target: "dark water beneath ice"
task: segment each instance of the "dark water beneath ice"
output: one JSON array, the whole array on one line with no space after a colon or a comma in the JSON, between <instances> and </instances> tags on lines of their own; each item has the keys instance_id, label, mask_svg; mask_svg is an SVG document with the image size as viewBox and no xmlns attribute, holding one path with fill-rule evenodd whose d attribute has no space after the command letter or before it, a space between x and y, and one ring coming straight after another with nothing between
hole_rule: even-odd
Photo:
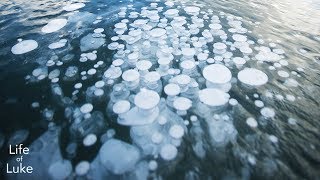
<instances>
[{"instance_id":1,"label":"dark water beneath ice","mask_svg":"<svg viewBox=\"0 0 320 180\"><path fill-rule=\"evenodd\" d=\"M184 137L184 143L179 152L179 161L171 163L166 162L156 170L156 175L172 179L194 178L205 179L272 179L319 179L320 175L320 78L320 2L309 0L294 1L284 0L278 1L238 0L224 1L206 0L197 2L205 5L201 10L212 9L216 16L221 12L242 17L243 26L253 32L247 35L253 40L264 39L265 43L274 42L285 51L285 59L289 62L288 66L281 67L284 71L290 72L294 71L300 76L289 74L300 84L296 87L289 87L284 85L284 80L266 66L259 64L257 68L265 72L269 77L269 82L264 86L253 91L243 89L239 86L233 86L229 93L232 98L237 99L239 105L233 113L233 123L238 132L236 143L229 144L223 149L210 146L208 134L204 135L206 158L198 158L192 150L192 144L194 140L191 134ZM68 14L61 9L66 1L56 0L31 0L27 1L19 0L1 0L0 5L0 124L1 172L9 157L7 151L8 140L13 133L22 129L26 130L30 133L23 143L29 145L42 134L47 131L49 123L43 117L43 113L46 108L54 111L54 121L61 130L59 146L64 157L68 158L64 151L71 138L69 129L71 125L64 116L64 109L55 102L51 92L50 80L45 80L33 83L25 80L39 64L45 65L46 61L56 54L61 58L67 54L72 53L78 59L81 53L80 46L80 39L96 28L104 27L106 36L106 44L110 43L110 37L114 35L112 26L120 21L117 15L120 7L132 4L128 1L100 0L84 1L86 6L79 11L91 13L95 16L85 16L81 25L76 22L69 24L57 33L42 35L41 30L48 20ZM247 117L255 117L262 125L264 120L260 116L260 109L254 105L254 93L259 94L265 105L274 109L276 114L273 119L253 130L248 127L245 121ZM18 38L33 39L39 43L39 47L35 51L22 55L15 55L11 53L11 47L15 45ZM73 166L82 159L92 161L99 150L102 143L98 143L90 149L80 146L78 153L72 160ZM116 138L130 143L129 128L118 125L105 116L106 128L114 128L116 132ZM58 51L47 49L48 45L59 40L60 35L71 43L64 50ZM113 52L102 46L98 51L98 59L104 61L108 67L111 63ZM73 84L61 81L60 85L66 96L71 96ZM69 64L61 66L62 72L71 64L85 69L84 65L75 60ZM139 8L150 4L147 1L135 1L133 6ZM247 153L255 155L255 165L250 164L247 159ZM95 25L91 24L98 16L102 16L105 20ZM278 143L271 143L268 135L275 135L278 139ZM80 97L74 104L80 105L85 102L84 96ZM293 95L296 100L292 102L287 100L285 95ZM40 108L31 108L32 102L40 102ZM288 122L289 117L295 119L297 124L293 125ZM91 79L82 84L86 87L96 79ZM267 91L273 94L272 98L263 96ZM105 106L101 105L96 108L105 113ZM206 124L201 123L201 127L205 129Z\"/></svg>"}]
</instances>

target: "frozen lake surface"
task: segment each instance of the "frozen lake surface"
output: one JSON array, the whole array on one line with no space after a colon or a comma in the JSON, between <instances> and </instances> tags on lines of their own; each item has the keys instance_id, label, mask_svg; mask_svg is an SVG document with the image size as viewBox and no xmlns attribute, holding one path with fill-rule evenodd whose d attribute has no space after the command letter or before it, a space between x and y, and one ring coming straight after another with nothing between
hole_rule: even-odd
<instances>
[{"instance_id":1,"label":"frozen lake surface","mask_svg":"<svg viewBox=\"0 0 320 180\"><path fill-rule=\"evenodd\" d=\"M1 170L7 163L15 165L15 157L8 154L8 145L25 144L31 152L22 163L33 166L34 173L27 175L5 176L10 179L49 177L53 179L148 179L319 179L320 175L320 22L320 2L309 0L294 1L284 0L248 0L158 1L79 0L75 1L1 0L0 5L0 116L1 124L0 128Z\"/></svg>"}]
</instances>

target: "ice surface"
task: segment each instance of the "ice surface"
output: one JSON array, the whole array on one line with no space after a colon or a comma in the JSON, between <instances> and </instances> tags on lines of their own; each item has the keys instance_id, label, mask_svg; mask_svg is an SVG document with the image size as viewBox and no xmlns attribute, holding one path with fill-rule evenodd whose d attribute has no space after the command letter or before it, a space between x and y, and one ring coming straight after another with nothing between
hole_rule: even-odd
<instances>
[{"instance_id":1,"label":"ice surface","mask_svg":"<svg viewBox=\"0 0 320 180\"><path fill-rule=\"evenodd\" d=\"M241 17L202 8L202 2L184 3L175 7L173 2L166 2L167 7L161 7L164 3L150 3L151 7L142 7L140 12L135 4L121 5L120 10L114 9L116 16L111 17L109 12L104 12L97 17L90 13L71 12L67 14L68 18L66 25L69 35L61 32L59 38L69 38L47 43L54 58L48 59L46 68L40 66L33 71L29 78L44 79L47 75L54 85L52 90L66 108L66 113L71 123L72 138L79 138L85 146L97 147L96 141L103 143L96 160L89 165L89 161L80 162L75 168L75 173L68 178L90 174L87 178L106 179L128 178L145 179L150 171L154 171L165 164L171 169L171 163L163 162L177 159L173 164L179 163L177 156L182 157L190 142L195 156L203 160L207 155L218 156L214 159L219 163L220 156L225 152L223 148L230 142L235 143L233 155L249 162L252 166L260 163L261 160L248 153L259 153L259 146L239 154L236 140L237 128L242 124L250 129L250 135L240 139L248 143L249 139L257 136L251 132L259 132L257 118L261 124L264 118L275 118L274 108L270 102L274 100L286 103L301 97L285 93L274 93L269 96L259 93L264 87L253 89L249 92L240 85L259 86L267 83L269 73L271 78L286 78L284 86L295 87L300 84L293 78L300 76L299 68L293 72L282 49L275 49L279 46L260 39L256 42L252 33L242 26ZM75 157L77 139L72 139L67 148L68 157ZM46 32L56 31L64 26L62 21L55 26L49 24L45 26ZM83 7L84 3L75 3L63 8L67 11L73 11ZM54 129L53 112L50 108L45 114L50 123L49 127ZM72 46L80 38L80 48L83 53L78 57ZM261 113L262 117L254 117L254 112L245 112L250 105ZM130 144L114 139L114 137L125 138ZM113 36L106 46L104 36ZM119 126L126 126L119 129L113 126L115 119ZM107 26L113 27L110 23L114 23L114 35ZM257 70L266 66L271 72ZM123 137L127 135L123 130L130 130L130 137ZM238 115L246 122L232 118ZM296 124L293 120L288 120L288 124ZM238 80L231 77L238 73ZM194 177L188 171L186 177ZM227 93L233 85L232 93ZM242 171L246 171L249 167L245 166ZM65 89L70 85L72 91ZM113 128L117 129L117 137ZM159 175L155 172L151 177ZM212 15L217 12L220 16ZM270 108L263 106L269 104ZM68 42L68 47L64 48Z\"/></svg>"},{"instance_id":2,"label":"ice surface","mask_svg":"<svg viewBox=\"0 0 320 180\"><path fill-rule=\"evenodd\" d=\"M85 52L86 51L98 49L100 47L105 44L105 39L101 37L99 38L94 38L91 33L87 35L80 40L80 47L81 51Z\"/></svg>"}]
</instances>

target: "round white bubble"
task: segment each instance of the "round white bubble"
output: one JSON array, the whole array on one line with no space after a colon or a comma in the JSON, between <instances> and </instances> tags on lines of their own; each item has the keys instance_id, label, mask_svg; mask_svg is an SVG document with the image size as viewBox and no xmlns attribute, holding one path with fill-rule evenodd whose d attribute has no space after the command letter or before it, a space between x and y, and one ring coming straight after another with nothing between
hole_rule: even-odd
<instances>
[{"instance_id":1,"label":"round white bubble","mask_svg":"<svg viewBox=\"0 0 320 180\"><path fill-rule=\"evenodd\" d=\"M177 155L178 152L176 147L174 145L170 144L166 144L163 146L162 147L160 151L160 156L165 160L170 161L168 160L173 160Z\"/></svg>"},{"instance_id":2,"label":"round white bubble","mask_svg":"<svg viewBox=\"0 0 320 180\"><path fill-rule=\"evenodd\" d=\"M212 83L222 84L226 83L230 81L232 77L232 75L230 71L226 66L219 64L211 64L213 65L206 66L203 70L203 77L207 80Z\"/></svg>"},{"instance_id":3,"label":"round white bubble","mask_svg":"<svg viewBox=\"0 0 320 180\"><path fill-rule=\"evenodd\" d=\"M67 20L65 19L56 19L49 21L47 25L46 25L40 30L44 33L50 33L55 32L61 29L67 24Z\"/></svg>"},{"instance_id":4,"label":"round white bubble","mask_svg":"<svg viewBox=\"0 0 320 180\"><path fill-rule=\"evenodd\" d=\"M22 54L24 54L33 50L37 48L38 47L38 43L34 40L23 40L12 47L11 50L12 53L17 55Z\"/></svg>"},{"instance_id":5,"label":"round white bubble","mask_svg":"<svg viewBox=\"0 0 320 180\"><path fill-rule=\"evenodd\" d=\"M147 109L145 110L151 109L158 105L158 104L160 100L160 96L155 91L143 89L135 96L134 101L135 105L140 108L143 109Z\"/></svg>"},{"instance_id":6,"label":"round white bubble","mask_svg":"<svg viewBox=\"0 0 320 180\"><path fill-rule=\"evenodd\" d=\"M89 103L85 104L80 107L80 111L85 114L86 113L90 113L93 109L93 105Z\"/></svg>"},{"instance_id":7,"label":"round white bubble","mask_svg":"<svg viewBox=\"0 0 320 180\"><path fill-rule=\"evenodd\" d=\"M257 69L251 68L246 68L238 73L238 78L242 83L253 86L258 86L266 84L268 81L268 76L263 72Z\"/></svg>"},{"instance_id":8,"label":"round white bubble","mask_svg":"<svg viewBox=\"0 0 320 180\"><path fill-rule=\"evenodd\" d=\"M220 106L224 105L229 102L230 95L218 89L212 88L205 88L207 89L200 90L199 93L199 98L201 102L207 105L212 106Z\"/></svg>"},{"instance_id":9,"label":"round white bubble","mask_svg":"<svg viewBox=\"0 0 320 180\"><path fill-rule=\"evenodd\" d=\"M178 125L174 125L170 127L169 132L170 136L176 139L179 139L183 137L184 133L184 128L183 130L182 126Z\"/></svg>"}]
</instances>

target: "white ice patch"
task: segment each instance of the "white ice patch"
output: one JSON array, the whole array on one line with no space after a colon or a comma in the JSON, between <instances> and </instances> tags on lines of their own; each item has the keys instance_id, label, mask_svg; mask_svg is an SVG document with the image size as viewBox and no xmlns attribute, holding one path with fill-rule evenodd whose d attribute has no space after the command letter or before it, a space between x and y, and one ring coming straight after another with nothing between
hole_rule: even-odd
<instances>
[{"instance_id":1,"label":"white ice patch","mask_svg":"<svg viewBox=\"0 0 320 180\"><path fill-rule=\"evenodd\" d=\"M192 105L192 101L187 98L183 97L178 97L174 100L173 105L177 110L184 111L189 109Z\"/></svg>"},{"instance_id":2,"label":"white ice patch","mask_svg":"<svg viewBox=\"0 0 320 180\"><path fill-rule=\"evenodd\" d=\"M97 139L97 136L94 134L88 134L83 140L84 147L85 146L91 146L96 143Z\"/></svg>"},{"instance_id":3,"label":"white ice patch","mask_svg":"<svg viewBox=\"0 0 320 180\"><path fill-rule=\"evenodd\" d=\"M292 125L296 125L297 124L297 120L293 118L289 118L288 121L289 124Z\"/></svg>"},{"instance_id":4,"label":"white ice patch","mask_svg":"<svg viewBox=\"0 0 320 180\"><path fill-rule=\"evenodd\" d=\"M295 99L295 96L288 94L286 95L286 99L292 102L295 101L296 97Z\"/></svg>"},{"instance_id":5,"label":"white ice patch","mask_svg":"<svg viewBox=\"0 0 320 180\"><path fill-rule=\"evenodd\" d=\"M268 81L268 76L263 72L257 69L251 68L246 68L238 73L238 78L241 82L246 84L249 85L254 86L258 86L266 84Z\"/></svg>"},{"instance_id":6,"label":"white ice patch","mask_svg":"<svg viewBox=\"0 0 320 180\"><path fill-rule=\"evenodd\" d=\"M89 103L82 105L80 109L81 112L85 114L88 113L90 113L93 109L93 105Z\"/></svg>"},{"instance_id":7,"label":"white ice patch","mask_svg":"<svg viewBox=\"0 0 320 180\"><path fill-rule=\"evenodd\" d=\"M264 105L263 101L259 100L255 100L254 102L255 106L260 107L258 108L262 108Z\"/></svg>"},{"instance_id":8,"label":"white ice patch","mask_svg":"<svg viewBox=\"0 0 320 180\"><path fill-rule=\"evenodd\" d=\"M234 63L239 66L243 65L247 62L246 61L244 58L240 57L234 57L233 60Z\"/></svg>"},{"instance_id":9,"label":"white ice patch","mask_svg":"<svg viewBox=\"0 0 320 180\"><path fill-rule=\"evenodd\" d=\"M142 90L135 96L134 101L135 105L140 108L142 109L149 110L153 108L158 105L158 104L160 100L160 96L155 91L149 90Z\"/></svg>"},{"instance_id":10,"label":"white ice patch","mask_svg":"<svg viewBox=\"0 0 320 180\"><path fill-rule=\"evenodd\" d=\"M288 72L281 70L277 72L277 73L280 77L287 78L290 76Z\"/></svg>"},{"instance_id":11,"label":"white ice patch","mask_svg":"<svg viewBox=\"0 0 320 180\"><path fill-rule=\"evenodd\" d=\"M169 96L174 96L178 95L181 91L180 87L176 84L167 84L164 88L164 92Z\"/></svg>"},{"instance_id":12,"label":"white ice patch","mask_svg":"<svg viewBox=\"0 0 320 180\"><path fill-rule=\"evenodd\" d=\"M273 135L269 135L269 140L273 143L278 143L278 138L277 137Z\"/></svg>"},{"instance_id":13,"label":"white ice patch","mask_svg":"<svg viewBox=\"0 0 320 180\"><path fill-rule=\"evenodd\" d=\"M64 47L66 45L67 41L66 39L61 39L60 41L52 43L47 47L50 49L56 49Z\"/></svg>"},{"instance_id":14,"label":"white ice patch","mask_svg":"<svg viewBox=\"0 0 320 180\"><path fill-rule=\"evenodd\" d=\"M241 42L246 42L247 41L247 37L243 35L239 34L235 34L231 37L236 41Z\"/></svg>"},{"instance_id":15,"label":"white ice patch","mask_svg":"<svg viewBox=\"0 0 320 180\"><path fill-rule=\"evenodd\" d=\"M65 5L67 6L63 7L63 10L68 11L74 11L84 7L86 5L83 3L72 3L74 4Z\"/></svg>"},{"instance_id":16,"label":"white ice patch","mask_svg":"<svg viewBox=\"0 0 320 180\"><path fill-rule=\"evenodd\" d=\"M148 166L151 171L153 171L157 169L158 165L156 161L154 160L153 160L149 162Z\"/></svg>"},{"instance_id":17,"label":"white ice patch","mask_svg":"<svg viewBox=\"0 0 320 180\"><path fill-rule=\"evenodd\" d=\"M254 57L259 61L275 62L281 60L281 56L278 55L280 54L277 54L271 51L271 49L267 47L260 47L260 49L259 53Z\"/></svg>"},{"instance_id":18,"label":"white ice patch","mask_svg":"<svg viewBox=\"0 0 320 180\"><path fill-rule=\"evenodd\" d=\"M87 161L82 161L76 165L75 170L75 171L78 176L82 176L86 174L87 174L87 173L90 169L90 163Z\"/></svg>"},{"instance_id":19,"label":"white ice patch","mask_svg":"<svg viewBox=\"0 0 320 180\"><path fill-rule=\"evenodd\" d=\"M182 138L182 137L184 134L184 130L182 126L178 125L174 125L170 127L169 132L170 136L176 139L178 139Z\"/></svg>"},{"instance_id":20,"label":"white ice patch","mask_svg":"<svg viewBox=\"0 0 320 180\"><path fill-rule=\"evenodd\" d=\"M23 40L12 47L11 50L12 53L17 55L26 53L31 51L37 48L38 47L38 43L36 41L32 40Z\"/></svg>"},{"instance_id":21,"label":"white ice patch","mask_svg":"<svg viewBox=\"0 0 320 180\"><path fill-rule=\"evenodd\" d=\"M226 66L219 64L211 64L213 65L206 66L203 70L203 77L207 80L212 83L219 84L221 84L226 83L230 81L232 77L232 75L230 71Z\"/></svg>"},{"instance_id":22,"label":"white ice patch","mask_svg":"<svg viewBox=\"0 0 320 180\"><path fill-rule=\"evenodd\" d=\"M55 19L50 21L49 21L47 25L46 25L40 30L44 33L52 33L57 31L63 28L67 23L67 19Z\"/></svg>"},{"instance_id":23,"label":"white ice patch","mask_svg":"<svg viewBox=\"0 0 320 180\"><path fill-rule=\"evenodd\" d=\"M151 34L149 35L155 38L158 38L166 34L166 30L162 28L155 28L151 30L149 34Z\"/></svg>"},{"instance_id":24,"label":"white ice patch","mask_svg":"<svg viewBox=\"0 0 320 180\"><path fill-rule=\"evenodd\" d=\"M238 103L238 101L236 99L232 98L229 100L229 104L233 106L237 105Z\"/></svg>"},{"instance_id":25,"label":"white ice patch","mask_svg":"<svg viewBox=\"0 0 320 180\"><path fill-rule=\"evenodd\" d=\"M120 100L116 102L113 106L113 112L117 114L121 114L125 113L129 111L131 106L130 107L130 102L126 100Z\"/></svg>"},{"instance_id":26,"label":"white ice patch","mask_svg":"<svg viewBox=\"0 0 320 180\"><path fill-rule=\"evenodd\" d=\"M201 102L209 106L220 106L224 105L229 102L230 95L218 89L210 88L205 88L207 89L200 90L199 93L199 97Z\"/></svg>"},{"instance_id":27,"label":"white ice patch","mask_svg":"<svg viewBox=\"0 0 320 180\"><path fill-rule=\"evenodd\" d=\"M249 119L248 117L246 121L247 125L248 125L253 128L256 128L258 125L257 121L253 118L251 116Z\"/></svg>"},{"instance_id":28,"label":"white ice patch","mask_svg":"<svg viewBox=\"0 0 320 180\"><path fill-rule=\"evenodd\" d=\"M266 107L265 107L263 108L262 108L260 112L264 117L269 118L273 118L275 115L274 109Z\"/></svg>"},{"instance_id":29,"label":"white ice patch","mask_svg":"<svg viewBox=\"0 0 320 180\"><path fill-rule=\"evenodd\" d=\"M168 161L172 160L176 157L178 152L176 147L174 145L170 144L167 144L163 146L160 151L160 155L163 159Z\"/></svg>"}]
</instances>

